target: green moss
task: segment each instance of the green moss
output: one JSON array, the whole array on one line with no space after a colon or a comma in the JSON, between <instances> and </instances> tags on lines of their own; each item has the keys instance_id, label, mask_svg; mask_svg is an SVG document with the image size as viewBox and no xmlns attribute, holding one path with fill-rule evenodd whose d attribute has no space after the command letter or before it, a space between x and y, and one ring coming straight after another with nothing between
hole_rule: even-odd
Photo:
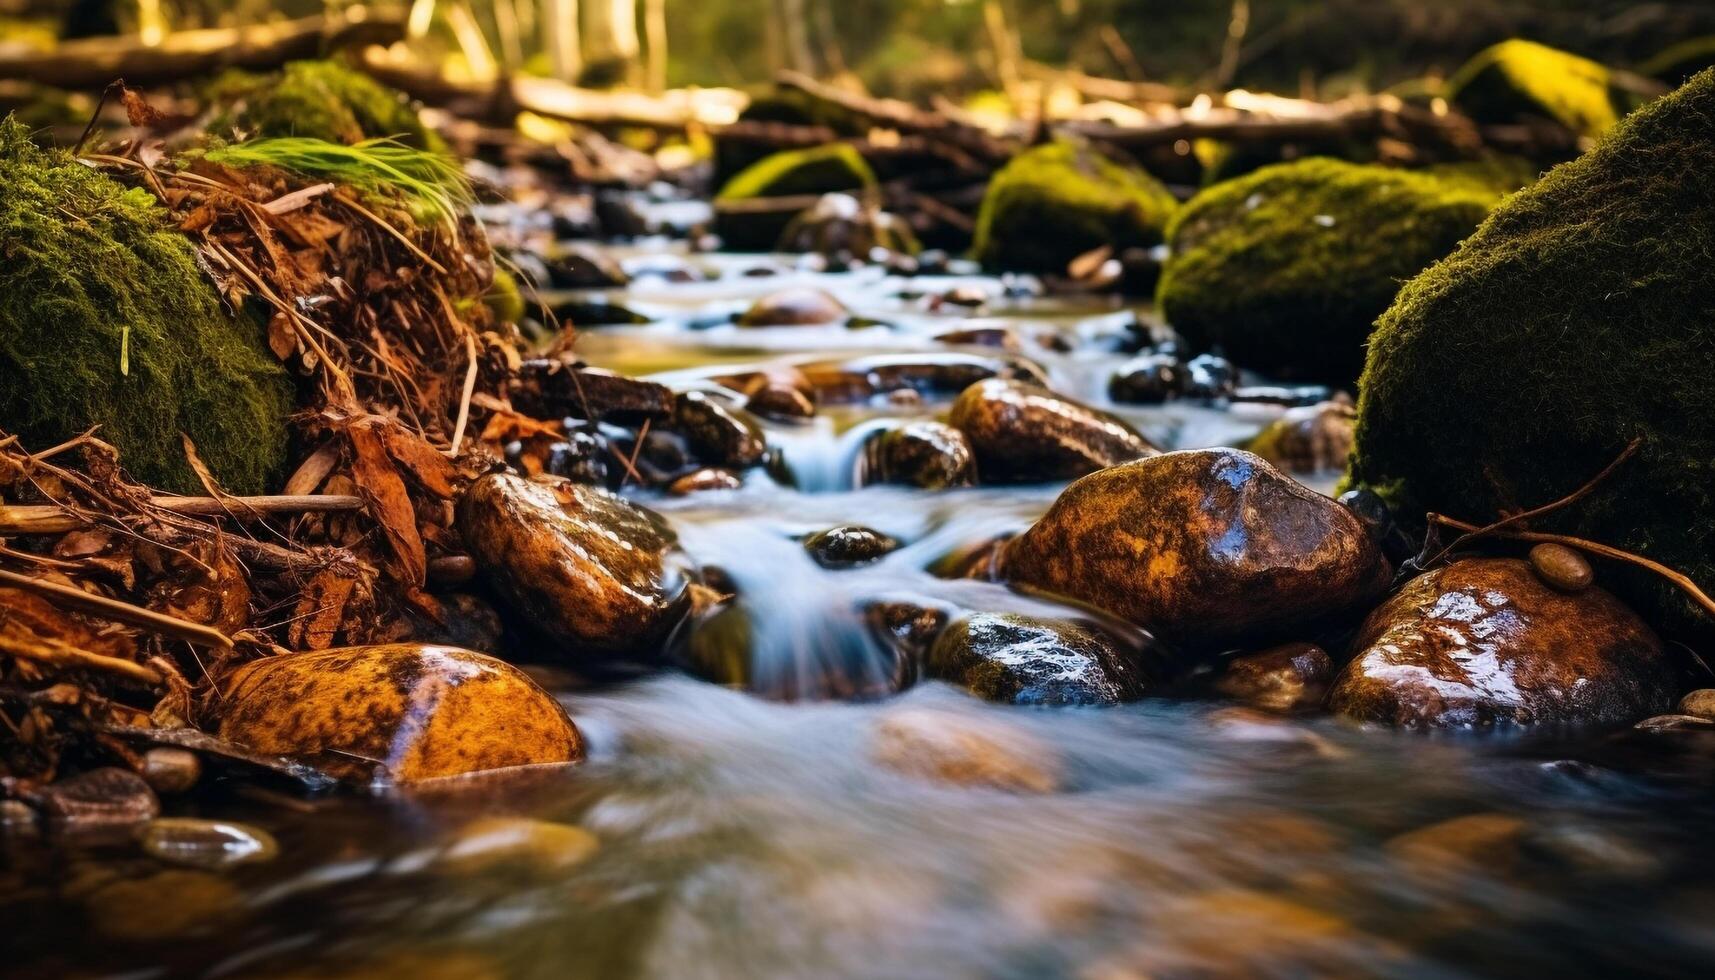
<instances>
[{"instance_id":1,"label":"green moss","mask_svg":"<svg viewBox=\"0 0 1715 980\"><path fill-rule=\"evenodd\" d=\"M1694 74L1715 65L1715 36L1703 36L1686 40L1670 46L1638 66L1638 73L1677 87Z\"/></svg>"},{"instance_id":2,"label":"green moss","mask_svg":"<svg viewBox=\"0 0 1715 980\"><path fill-rule=\"evenodd\" d=\"M351 145L367 139L394 138L410 147L445 152L444 142L424 124L403 95L348 67L332 61L302 61L290 63L278 75L260 76L228 73L212 86L211 95L228 106L209 127L219 136L236 129L252 137L307 137Z\"/></svg>"},{"instance_id":3,"label":"green moss","mask_svg":"<svg viewBox=\"0 0 1715 980\"><path fill-rule=\"evenodd\" d=\"M252 319L236 320L224 311L188 240L170 226L165 213L146 192L121 185L68 157L36 149L23 126L10 118L0 125L0 254L6 269L5 288L0 290L0 427L43 449L97 424L134 477L166 490L200 493L200 485L185 461L180 432L190 435L202 459L227 488L240 493L261 492L284 464L292 387L285 373L261 345L260 326Z\"/></svg>"},{"instance_id":4,"label":"green moss","mask_svg":"<svg viewBox=\"0 0 1715 980\"><path fill-rule=\"evenodd\" d=\"M1457 183L1499 194L1505 194L1529 185L1541 175L1542 167L1530 160L1510 154L1490 153L1477 159L1433 164L1423 168L1421 172L1429 174L1451 183Z\"/></svg>"},{"instance_id":5,"label":"green moss","mask_svg":"<svg viewBox=\"0 0 1715 980\"><path fill-rule=\"evenodd\" d=\"M493 279L482 300L489 308L498 323L517 323L522 321L527 311L526 303L515 278L508 270L497 265L494 270Z\"/></svg>"},{"instance_id":6,"label":"green moss","mask_svg":"<svg viewBox=\"0 0 1715 980\"><path fill-rule=\"evenodd\" d=\"M854 147L846 143L837 143L806 149L774 153L733 176L716 196L716 231L729 249L740 251L763 251L773 249L795 214L776 211L755 212L737 208L722 208L722 204L768 198L867 190L877 186L873 171Z\"/></svg>"},{"instance_id":7,"label":"green moss","mask_svg":"<svg viewBox=\"0 0 1715 980\"><path fill-rule=\"evenodd\" d=\"M1645 438L1640 454L1582 502L1539 524L1643 553L1715 589L1715 315L1715 280L1708 264L1715 247L1715 72L1703 72L1677 92L1633 113L1590 152L1512 196L1457 251L1409 283L1377 326L1361 385L1352 484L1390 486L1402 516L1420 518L1429 509L1477 522L1560 498L1602 469L1634 437ZM1649 574L1613 567L1600 574L1671 631L1715 632L1680 593Z\"/></svg>"},{"instance_id":8,"label":"green moss","mask_svg":"<svg viewBox=\"0 0 1715 980\"><path fill-rule=\"evenodd\" d=\"M1611 71L1600 63L1531 41L1513 39L1495 44L1472 58L1450 78L1446 89L1453 104L1480 122L1511 122L1524 115L1550 118L1581 135L1597 137L1613 126L1626 108L1611 86Z\"/></svg>"},{"instance_id":9,"label":"green moss","mask_svg":"<svg viewBox=\"0 0 1715 980\"><path fill-rule=\"evenodd\" d=\"M1105 243L1118 249L1159 244L1177 202L1161 183L1139 169L1124 166L1085 146L1061 141L1033 148L1015 157L992 178L977 216L973 247L973 256L987 267L1012 271L1064 273L1070 260Z\"/></svg>"},{"instance_id":10,"label":"green moss","mask_svg":"<svg viewBox=\"0 0 1715 980\"><path fill-rule=\"evenodd\" d=\"M1499 194L1424 174L1318 158L1274 166L1201 192L1181 210L1167 230L1171 252L1158 287L1157 305L1164 318L1198 349L1219 347L1238 364L1275 377L1350 384L1362 369L1364 345L1376 317L1387 309L1401 283L1447 253L1480 222Z\"/></svg>"}]
</instances>

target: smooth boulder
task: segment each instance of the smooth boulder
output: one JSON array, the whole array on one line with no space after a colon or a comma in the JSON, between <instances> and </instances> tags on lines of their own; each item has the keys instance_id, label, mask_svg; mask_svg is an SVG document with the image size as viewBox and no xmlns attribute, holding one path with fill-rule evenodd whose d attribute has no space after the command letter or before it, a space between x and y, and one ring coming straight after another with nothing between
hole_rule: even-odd
<instances>
[{"instance_id":1,"label":"smooth boulder","mask_svg":"<svg viewBox=\"0 0 1715 980\"><path fill-rule=\"evenodd\" d=\"M469 488L457 507L457 528L486 580L513 611L545 636L566 645L564 656L577 660L653 654L689 611L687 580L677 563L676 538L660 517L607 491L565 481L532 480L499 472L482 477Z\"/></svg>"},{"instance_id":2,"label":"smooth boulder","mask_svg":"<svg viewBox=\"0 0 1715 980\"><path fill-rule=\"evenodd\" d=\"M526 765L579 762L584 756L583 738L557 702L519 670L497 659L459 648L397 644L280 655L257 660L238 669L222 684L220 735L253 751L298 757L357 778L383 777L402 783Z\"/></svg>"},{"instance_id":3,"label":"smooth boulder","mask_svg":"<svg viewBox=\"0 0 1715 980\"><path fill-rule=\"evenodd\" d=\"M963 433L944 423L926 420L901 424L877 433L865 441L858 463L857 484L861 486L875 483L902 484L930 490L969 486L976 483L976 461L973 449Z\"/></svg>"},{"instance_id":4,"label":"smooth boulder","mask_svg":"<svg viewBox=\"0 0 1715 980\"><path fill-rule=\"evenodd\" d=\"M1004 579L1087 602L1141 626L1174 643L1199 648L1290 639L1303 626L1359 608L1382 593L1391 578L1388 564L1357 517L1334 501L1296 483L1253 454L1230 448L1167 453L1101 471L1071 484L1037 523L1007 544L1000 564Z\"/></svg>"},{"instance_id":5,"label":"smooth boulder","mask_svg":"<svg viewBox=\"0 0 1715 980\"><path fill-rule=\"evenodd\" d=\"M1154 454L1159 451L1125 421L1036 385L1018 381L991 379L971 385L960 394L949 414L948 423L963 433L975 452L979 476L983 482L1043 482L1075 478L1111 466Z\"/></svg>"},{"instance_id":6,"label":"smooth boulder","mask_svg":"<svg viewBox=\"0 0 1715 980\"><path fill-rule=\"evenodd\" d=\"M931 647L923 667L926 675L963 686L985 700L1007 703L1041 705L1100 705L1136 700L1148 692L1149 680L1138 660L1098 630L1073 622L1018 615L983 613L960 619L946 628Z\"/></svg>"},{"instance_id":7,"label":"smooth boulder","mask_svg":"<svg viewBox=\"0 0 1715 980\"><path fill-rule=\"evenodd\" d=\"M1524 560L1474 557L1419 575L1369 616L1353 642L1353 654L1329 696L1335 712L1358 719L1421 728L1458 728L1559 723L1622 724L1671 708L1676 690L1675 672L1654 632L1619 600L1598 587L1568 595L1544 583Z\"/></svg>"}]
</instances>

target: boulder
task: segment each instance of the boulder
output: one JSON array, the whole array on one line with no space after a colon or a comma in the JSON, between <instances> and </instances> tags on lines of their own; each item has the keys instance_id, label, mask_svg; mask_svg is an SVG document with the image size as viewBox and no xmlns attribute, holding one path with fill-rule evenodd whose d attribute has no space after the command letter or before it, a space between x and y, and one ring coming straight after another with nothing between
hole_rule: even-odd
<instances>
[{"instance_id":1,"label":"boulder","mask_svg":"<svg viewBox=\"0 0 1715 980\"><path fill-rule=\"evenodd\" d=\"M1377 325L1360 391L1350 485L1375 490L1402 516L1436 511L1478 523L1561 498L1602 470L1636 437L1644 440L1637 455L1574 505L1533 523L1534 529L1572 534L1645 555L1708 587L1715 582L1715 412L1715 347L1708 338L1715 312L1715 284L1706 259L1715 249L1715 141L1715 73L1703 72L1681 89L1631 114L1589 153L1514 194L1456 252L1407 284ZM1715 622L1668 582L1639 568L1603 568L1603 581L1665 632L1715 635Z\"/></svg>"},{"instance_id":2,"label":"boulder","mask_svg":"<svg viewBox=\"0 0 1715 980\"><path fill-rule=\"evenodd\" d=\"M753 207L760 199L820 195L835 192L872 190L876 185L875 175L860 153L849 143L835 143L817 147L777 152L754 163L734 175L716 194L714 229L728 249L736 251L772 251L797 212L790 210Z\"/></svg>"},{"instance_id":3,"label":"boulder","mask_svg":"<svg viewBox=\"0 0 1715 980\"><path fill-rule=\"evenodd\" d=\"M1308 624L1362 608L1386 589L1391 570L1359 519L1339 504L1296 483L1253 454L1228 448L1167 453L1094 473L1070 485L1036 524L1008 543L1000 563L1003 578L1096 605L1175 643L1197 648L1288 639Z\"/></svg>"},{"instance_id":4,"label":"boulder","mask_svg":"<svg viewBox=\"0 0 1715 980\"><path fill-rule=\"evenodd\" d=\"M1025 151L1014 158L992 178L979 210L972 255L990 269L1064 274L1071 259L1104 245L1120 250L1133 246L1149 247L1163 242L1163 229L1178 203L1163 185L1144 171L1118 163L1089 146L1059 141Z\"/></svg>"},{"instance_id":5,"label":"boulder","mask_svg":"<svg viewBox=\"0 0 1715 980\"><path fill-rule=\"evenodd\" d=\"M532 627L565 646L560 655L580 663L621 656L653 655L690 609L687 581L677 562L676 538L660 517L607 491L562 480L529 480L510 474L490 474L473 483L457 507L457 529L484 577L507 604Z\"/></svg>"},{"instance_id":6,"label":"boulder","mask_svg":"<svg viewBox=\"0 0 1715 980\"><path fill-rule=\"evenodd\" d=\"M531 764L579 762L585 754L582 737L556 701L516 668L488 656L450 647L399 644L280 655L257 660L238 669L222 684L220 735L253 751L297 757L362 778L384 777L402 783Z\"/></svg>"},{"instance_id":7,"label":"boulder","mask_svg":"<svg viewBox=\"0 0 1715 980\"><path fill-rule=\"evenodd\" d=\"M1041 705L1101 705L1135 700L1147 694L1149 683L1141 664L1106 635L1093 628L1069 621L1043 619L1020 615L982 613L955 621L938 636L924 663L924 674L962 686L983 699L1005 703Z\"/></svg>"},{"instance_id":8,"label":"boulder","mask_svg":"<svg viewBox=\"0 0 1715 980\"><path fill-rule=\"evenodd\" d=\"M1362 369L1365 344L1376 317L1386 310L1402 282L1445 255L1474 230L1501 195L1467 182L1444 181L1428 174L1315 158L1268 167L1202 191L1177 213L1167 231L1171 250L1156 293L1159 312L1196 350L1218 347L1239 364L1273 377L1351 385Z\"/></svg>"},{"instance_id":9,"label":"boulder","mask_svg":"<svg viewBox=\"0 0 1715 980\"><path fill-rule=\"evenodd\" d=\"M969 486L976 482L976 459L972 447L962 432L945 423L924 420L904 423L877 433L865 442L859 462L858 485L881 483L900 484L932 490Z\"/></svg>"},{"instance_id":10,"label":"boulder","mask_svg":"<svg viewBox=\"0 0 1715 980\"><path fill-rule=\"evenodd\" d=\"M979 475L984 482L1046 482L1075 478L1106 467L1155 454L1158 450L1126 422L1114 416L1056 394L1046 388L1023 382L992 379L969 386L954 402L947 421L966 436L975 454Z\"/></svg>"},{"instance_id":11,"label":"boulder","mask_svg":"<svg viewBox=\"0 0 1715 980\"><path fill-rule=\"evenodd\" d=\"M1335 712L1358 719L1421 728L1477 727L1563 723L1622 724L1672 707L1677 675L1655 634L1630 610L1605 590L1593 587L1571 595L1546 585L1524 560L1474 557L1419 575L1369 616L1353 641L1353 656L1339 676L1328 700Z\"/></svg>"},{"instance_id":12,"label":"boulder","mask_svg":"<svg viewBox=\"0 0 1715 980\"><path fill-rule=\"evenodd\" d=\"M1549 119L1584 137L1602 136L1631 107L1623 94L1613 86L1613 74L1607 66L1571 53L1523 39L1511 39L1495 44L1474 56L1449 78L1445 89L1451 102L1467 115L1482 123L1512 123L1528 118Z\"/></svg>"}]
</instances>

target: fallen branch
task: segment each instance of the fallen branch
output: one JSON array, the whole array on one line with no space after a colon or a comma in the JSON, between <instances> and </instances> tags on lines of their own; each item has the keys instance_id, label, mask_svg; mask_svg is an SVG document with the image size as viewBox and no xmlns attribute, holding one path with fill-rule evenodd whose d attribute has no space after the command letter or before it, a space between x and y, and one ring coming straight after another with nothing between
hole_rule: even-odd
<instances>
[{"instance_id":1,"label":"fallen branch","mask_svg":"<svg viewBox=\"0 0 1715 980\"><path fill-rule=\"evenodd\" d=\"M874 98L845 91L825 84L799 72L783 71L776 76L776 84L799 91L813 99L827 103L866 120L874 125L944 141L991 165L1003 162L1011 157L1019 147L1010 142L998 139L980 128L950 119L939 113L924 110L900 100Z\"/></svg>"},{"instance_id":2,"label":"fallen branch","mask_svg":"<svg viewBox=\"0 0 1715 980\"><path fill-rule=\"evenodd\" d=\"M0 586L9 586L34 593L62 607L119 622L202 646L227 651L233 648L232 640L218 630L121 601L88 593L76 588L0 569Z\"/></svg>"},{"instance_id":3,"label":"fallen branch","mask_svg":"<svg viewBox=\"0 0 1715 980\"><path fill-rule=\"evenodd\" d=\"M149 502L155 507L183 516L238 517L290 513L323 513L361 510L364 502L359 497L342 495L282 495L247 497L155 497ZM32 505L10 506L0 505L0 536L17 536L61 534L90 526L93 522L68 509L55 505Z\"/></svg>"}]
</instances>

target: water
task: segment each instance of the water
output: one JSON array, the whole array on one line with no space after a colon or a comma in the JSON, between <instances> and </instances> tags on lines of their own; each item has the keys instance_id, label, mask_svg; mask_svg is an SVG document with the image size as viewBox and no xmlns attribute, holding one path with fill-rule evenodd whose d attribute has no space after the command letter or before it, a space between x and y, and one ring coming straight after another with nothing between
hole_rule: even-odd
<instances>
[{"instance_id":1,"label":"water","mask_svg":"<svg viewBox=\"0 0 1715 980\"><path fill-rule=\"evenodd\" d=\"M124 842L0 842L0 928L5 976L764 977L1011 977L1705 975L1715 958L1715 868L1705 831L1715 820L1715 740L1603 732L1435 737L1358 729L1324 717L1273 721L1209 700L1157 699L1113 709L1029 709L986 705L940 683L921 683L896 698L872 696L885 657L860 610L890 596L947 609L1088 615L983 582L940 579L928 570L941 558L1027 526L1058 487L923 492L851 486L852 458L864 427L886 417L932 415L937 405L844 408L801 428L771 427L802 487L788 491L757 474L740 491L647 500L676 526L688 554L726 573L747 621L751 695L672 673L560 696L591 742L591 759L577 770L483 783L472 792L305 801L227 782L174 811L252 822L279 839L279 859L218 874L166 868ZM585 357L623 370L680 371L774 359L939 349L929 337L954 322L886 294L898 285L862 275L822 278L863 314L897 321L897 330L688 330L670 318L734 307L790 277L635 287L625 300L670 322L584 335ZM910 717L985 735L1054 788L1039 794L960 785L898 767L888 727ZM1124 312L1053 309L1037 301L1002 313L1060 388L1097 402L1114 355L1100 340ZM594 855L469 867L448 857L464 826L490 815L539 818L594 835ZM1179 406L1128 413L1150 435L1172 447L1226 443L1252 432L1269 414ZM905 542L899 551L858 570L819 569L795 538L842 522L869 525ZM1074 338L1067 352L1039 342L1048 333Z\"/></svg>"}]
</instances>

